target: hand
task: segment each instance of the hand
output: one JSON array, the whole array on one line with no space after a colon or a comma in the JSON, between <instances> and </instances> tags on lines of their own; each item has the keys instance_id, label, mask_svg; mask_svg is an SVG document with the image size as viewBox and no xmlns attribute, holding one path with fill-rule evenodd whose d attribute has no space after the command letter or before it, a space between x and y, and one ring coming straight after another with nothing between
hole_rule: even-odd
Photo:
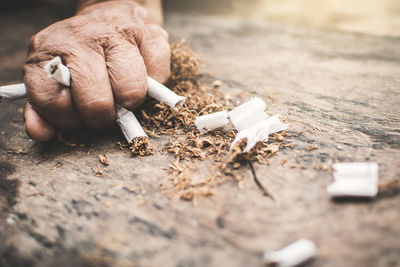
<instances>
[{"instance_id":1,"label":"hand","mask_svg":"<svg viewBox=\"0 0 400 267\"><path fill-rule=\"evenodd\" d=\"M91 5L79 11L77 15L66 20L55 23L32 37L28 58L24 70L28 96L30 101L26 103L24 115L26 131L32 139L43 142L54 138L57 129L64 131L71 131L85 126L90 129L97 130L107 128L115 122L116 114L115 103L131 110L139 107L145 99L147 84L147 74L160 82L165 82L170 74L170 48L168 42L168 35L148 14L148 10L133 1L110 1ZM43 68L45 64L56 56L60 56L64 64L69 68L71 75L71 84L70 88L64 86L49 78Z\"/></svg>"}]
</instances>

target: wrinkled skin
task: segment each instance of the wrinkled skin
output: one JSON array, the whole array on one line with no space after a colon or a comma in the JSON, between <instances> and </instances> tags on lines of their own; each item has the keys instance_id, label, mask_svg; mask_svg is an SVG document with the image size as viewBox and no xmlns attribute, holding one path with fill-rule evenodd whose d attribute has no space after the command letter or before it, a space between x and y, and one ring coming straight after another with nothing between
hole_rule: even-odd
<instances>
[{"instance_id":1,"label":"wrinkled skin","mask_svg":"<svg viewBox=\"0 0 400 267\"><path fill-rule=\"evenodd\" d=\"M24 114L26 130L28 134L32 139L43 142L54 138L57 130L70 131L84 127L97 130L104 129L114 124L116 117L116 103L131 110L138 108L145 100L147 84L146 80L147 74L160 82L164 82L168 79L170 72L170 48L168 42L168 35L154 19L150 18L148 10L133 1L110 1L91 5L79 11L77 15L68 19L55 23L32 37L27 61L24 67L25 79L29 101L26 105ZM64 86L49 78L43 69L44 65L56 56L60 56L63 62L69 69L71 73L71 84L70 88Z\"/></svg>"}]
</instances>

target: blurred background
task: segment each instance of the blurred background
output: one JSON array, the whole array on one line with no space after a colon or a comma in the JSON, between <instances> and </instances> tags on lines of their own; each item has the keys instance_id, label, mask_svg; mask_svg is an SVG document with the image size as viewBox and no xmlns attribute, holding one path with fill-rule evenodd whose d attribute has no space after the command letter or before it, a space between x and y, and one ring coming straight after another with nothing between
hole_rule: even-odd
<instances>
[{"instance_id":1,"label":"blurred background","mask_svg":"<svg viewBox=\"0 0 400 267\"><path fill-rule=\"evenodd\" d=\"M200 12L206 14L223 14L229 16L241 16L251 20L275 23L293 24L306 26L326 28L371 34L380 35L400 36L400 0L235 0L203 0L199 1L179 0L164 0L165 8L168 12Z\"/></svg>"},{"instance_id":2,"label":"blurred background","mask_svg":"<svg viewBox=\"0 0 400 267\"><path fill-rule=\"evenodd\" d=\"M340 30L365 34L396 37L400 36L400 0L163 0L167 23L169 16L178 16L182 14L188 14L235 17L256 22L319 28L331 30ZM31 36L47 26L55 22L74 15L77 0L0 0L0 81L5 82L20 81L23 77L21 69L26 56L27 47Z\"/></svg>"},{"instance_id":3,"label":"blurred background","mask_svg":"<svg viewBox=\"0 0 400 267\"><path fill-rule=\"evenodd\" d=\"M166 12L175 12L196 13L231 16L239 16L250 20L261 21L272 23L281 23L333 29L378 35L400 36L400 0L199 0L163 0ZM4 14L19 8L34 8L40 6L56 5L60 6L60 13L72 12L76 1L74 0L1 0L0 7L0 14Z\"/></svg>"}]
</instances>

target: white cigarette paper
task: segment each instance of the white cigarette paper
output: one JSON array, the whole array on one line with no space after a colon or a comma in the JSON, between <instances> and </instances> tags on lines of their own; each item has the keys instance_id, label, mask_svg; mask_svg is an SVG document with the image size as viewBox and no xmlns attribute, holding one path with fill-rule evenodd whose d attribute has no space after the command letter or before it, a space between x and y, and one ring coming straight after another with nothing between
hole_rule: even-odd
<instances>
[{"instance_id":1,"label":"white cigarette paper","mask_svg":"<svg viewBox=\"0 0 400 267\"><path fill-rule=\"evenodd\" d=\"M175 110L178 110L177 106L184 103L183 102L187 99L185 97L177 95L172 91L162 84L156 81L150 77L148 77L148 81L147 82L148 86L148 90L147 92L149 96L169 106Z\"/></svg>"},{"instance_id":2,"label":"white cigarette paper","mask_svg":"<svg viewBox=\"0 0 400 267\"><path fill-rule=\"evenodd\" d=\"M0 102L3 102L1 101L7 102L16 100L26 98L26 88L25 84L21 83L23 84L19 84L4 86L0 87Z\"/></svg>"},{"instance_id":3,"label":"white cigarette paper","mask_svg":"<svg viewBox=\"0 0 400 267\"><path fill-rule=\"evenodd\" d=\"M119 125L126 139L130 144L134 138L141 137L147 137L147 135L144 131L134 114L128 110L122 107L118 107L117 114L117 122Z\"/></svg>"},{"instance_id":4,"label":"white cigarette paper","mask_svg":"<svg viewBox=\"0 0 400 267\"><path fill-rule=\"evenodd\" d=\"M203 133L212 130L222 127L226 126L229 122L228 117L228 112L226 111L222 111L214 113L197 117L195 121L195 124L198 130Z\"/></svg>"},{"instance_id":5,"label":"white cigarette paper","mask_svg":"<svg viewBox=\"0 0 400 267\"><path fill-rule=\"evenodd\" d=\"M68 68L64 65L63 64L61 58L57 56L44 66L45 71L48 73L48 77L49 77L66 86L70 86L70 72Z\"/></svg>"},{"instance_id":6,"label":"white cigarette paper","mask_svg":"<svg viewBox=\"0 0 400 267\"><path fill-rule=\"evenodd\" d=\"M360 162L356 163L338 163L333 165L334 173L333 173L335 181L327 187L327 191L331 196L336 197L366 197L371 198L376 196L378 192L379 184L379 179L378 174L379 168L377 163L365 163Z\"/></svg>"},{"instance_id":7,"label":"white cigarette paper","mask_svg":"<svg viewBox=\"0 0 400 267\"><path fill-rule=\"evenodd\" d=\"M264 110L266 107L266 103L259 98L255 97L250 100L240 105L229 112L229 117L232 123L238 132L239 132L256 124L261 121L266 120L268 117Z\"/></svg>"},{"instance_id":8,"label":"white cigarette paper","mask_svg":"<svg viewBox=\"0 0 400 267\"><path fill-rule=\"evenodd\" d=\"M286 130L288 127L288 125L281 122L279 118L279 115L275 115L254 125L251 127L241 131L237 134L235 139L231 145L230 149L232 149L239 141L243 139L247 139L247 144L244 152L250 151L258 142L262 141L267 142L269 135L278 132Z\"/></svg>"},{"instance_id":9,"label":"white cigarette paper","mask_svg":"<svg viewBox=\"0 0 400 267\"><path fill-rule=\"evenodd\" d=\"M314 257L316 253L316 248L315 244L311 241L306 239L301 239L285 247L278 251L268 252L264 254L264 259L265 263L270 264L275 264L280 267L288 267L297 266L301 264Z\"/></svg>"}]
</instances>

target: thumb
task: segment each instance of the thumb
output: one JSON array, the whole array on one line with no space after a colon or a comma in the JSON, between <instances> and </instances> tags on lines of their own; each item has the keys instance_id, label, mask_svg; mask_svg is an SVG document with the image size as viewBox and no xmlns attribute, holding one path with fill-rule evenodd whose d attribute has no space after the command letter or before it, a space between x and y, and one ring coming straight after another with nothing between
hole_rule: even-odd
<instances>
[{"instance_id":1,"label":"thumb","mask_svg":"<svg viewBox=\"0 0 400 267\"><path fill-rule=\"evenodd\" d=\"M56 131L54 127L37 113L28 101L25 105L24 113L25 125L26 131L29 137L36 141L40 142L44 142L48 141L52 139L56 136Z\"/></svg>"}]
</instances>

